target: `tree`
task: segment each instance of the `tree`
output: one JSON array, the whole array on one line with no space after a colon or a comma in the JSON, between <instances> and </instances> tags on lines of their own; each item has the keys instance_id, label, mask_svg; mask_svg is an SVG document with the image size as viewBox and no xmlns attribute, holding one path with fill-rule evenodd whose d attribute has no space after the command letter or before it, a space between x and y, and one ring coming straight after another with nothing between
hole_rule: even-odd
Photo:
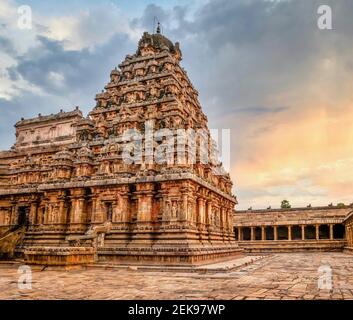
<instances>
[{"instance_id":1,"label":"tree","mask_svg":"<svg viewBox=\"0 0 353 320\"><path fill-rule=\"evenodd\" d=\"M282 209L286 209L291 208L291 206L288 200L283 200L281 203L281 207Z\"/></svg>"},{"instance_id":2,"label":"tree","mask_svg":"<svg viewBox=\"0 0 353 320\"><path fill-rule=\"evenodd\" d=\"M337 206L339 208L344 208L345 206L345 204L343 203L338 203Z\"/></svg>"}]
</instances>

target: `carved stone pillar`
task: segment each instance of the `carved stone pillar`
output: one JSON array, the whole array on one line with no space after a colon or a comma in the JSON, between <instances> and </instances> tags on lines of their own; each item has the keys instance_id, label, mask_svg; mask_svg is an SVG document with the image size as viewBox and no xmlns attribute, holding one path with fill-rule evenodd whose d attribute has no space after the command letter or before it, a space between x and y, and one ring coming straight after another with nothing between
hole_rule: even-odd
<instances>
[{"instance_id":1,"label":"carved stone pillar","mask_svg":"<svg viewBox=\"0 0 353 320\"><path fill-rule=\"evenodd\" d=\"M319 225L315 225L315 230L316 240L319 240Z\"/></svg>"},{"instance_id":2,"label":"carved stone pillar","mask_svg":"<svg viewBox=\"0 0 353 320\"><path fill-rule=\"evenodd\" d=\"M120 198L121 200L120 208L121 212L121 218L122 222L127 222L130 220L129 211L129 196L125 194L123 196L122 194Z\"/></svg>"},{"instance_id":3,"label":"carved stone pillar","mask_svg":"<svg viewBox=\"0 0 353 320\"><path fill-rule=\"evenodd\" d=\"M233 227L233 218L232 211L231 209L227 209L226 211L226 215L227 229L229 235L232 231Z\"/></svg>"},{"instance_id":4,"label":"carved stone pillar","mask_svg":"<svg viewBox=\"0 0 353 320\"><path fill-rule=\"evenodd\" d=\"M250 227L251 231L251 241L254 241L255 239L255 231L254 233L255 229L254 227Z\"/></svg>"},{"instance_id":5,"label":"carved stone pillar","mask_svg":"<svg viewBox=\"0 0 353 320\"><path fill-rule=\"evenodd\" d=\"M103 217L102 204L100 198L97 196L92 196L92 223L103 223Z\"/></svg>"},{"instance_id":6,"label":"carved stone pillar","mask_svg":"<svg viewBox=\"0 0 353 320\"><path fill-rule=\"evenodd\" d=\"M291 241L292 239L292 229L290 225L288 227L288 240Z\"/></svg>"},{"instance_id":7,"label":"carved stone pillar","mask_svg":"<svg viewBox=\"0 0 353 320\"><path fill-rule=\"evenodd\" d=\"M188 208L188 194L184 192L182 195L183 203L183 205L181 211L181 215L180 220L188 220L188 221L192 219L192 218L188 216L189 209Z\"/></svg>"},{"instance_id":8,"label":"carved stone pillar","mask_svg":"<svg viewBox=\"0 0 353 320\"><path fill-rule=\"evenodd\" d=\"M265 228L263 225L261 228L261 239L262 241L266 240L266 237Z\"/></svg>"},{"instance_id":9,"label":"carved stone pillar","mask_svg":"<svg viewBox=\"0 0 353 320\"><path fill-rule=\"evenodd\" d=\"M302 240L305 240L305 226L303 225L301 225L301 230Z\"/></svg>"},{"instance_id":10,"label":"carved stone pillar","mask_svg":"<svg viewBox=\"0 0 353 320\"><path fill-rule=\"evenodd\" d=\"M330 224L329 227L330 236L330 240L334 240L333 229L333 224Z\"/></svg>"},{"instance_id":11,"label":"carved stone pillar","mask_svg":"<svg viewBox=\"0 0 353 320\"><path fill-rule=\"evenodd\" d=\"M29 224L31 225L35 224L36 220L37 212L37 204L36 202L32 202L30 208L29 220Z\"/></svg>"},{"instance_id":12,"label":"carved stone pillar","mask_svg":"<svg viewBox=\"0 0 353 320\"><path fill-rule=\"evenodd\" d=\"M206 203L206 207L205 222L208 228L209 227L213 227L212 218L212 201L208 200Z\"/></svg>"},{"instance_id":13,"label":"carved stone pillar","mask_svg":"<svg viewBox=\"0 0 353 320\"><path fill-rule=\"evenodd\" d=\"M278 240L277 226L274 226L274 240Z\"/></svg>"},{"instance_id":14,"label":"carved stone pillar","mask_svg":"<svg viewBox=\"0 0 353 320\"><path fill-rule=\"evenodd\" d=\"M204 215L205 217L204 210L204 199L200 198L197 199L198 204L197 221L197 223L201 225L202 224L204 224Z\"/></svg>"},{"instance_id":15,"label":"carved stone pillar","mask_svg":"<svg viewBox=\"0 0 353 320\"><path fill-rule=\"evenodd\" d=\"M238 241L241 241L242 239L242 227L238 227Z\"/></svg>"},{"instance_id":16,"label":"carved stone pillar","mask_svg":"<svg viewBox=\"0 0 353 320\"><path fill-rule=\"evenodd\" d=\"M142 221L146 222L147 221L151 221L152 209L152 199L153 195L151 194L141 194L137 195L138 202L137 221Z\"/></svg>"},{"instance_id":17,"label":"carved stone pillar","mask_svg":"<svg viewBox=\"0 0 353 320\"><path fill-rule=\"evenodd\" d=\"M137 200L137 222L142 221L140 222L152 221L152 209L153 189L153 185L151 184L144 184L142 185L137 185L137 190L135 193Z\"/></svg>"},{"instance_id":18,"label":"carved stone pillar","mask_svg":"<svg viewBox=\"0 0 353 320\"><path fill-rule=\"evenodd\" d=\"M84 191L82 190L75 190L74 194L71 197L71 206L70 219L70 223L74 223L75 224L80 223L84 223L85 222L84 211L85 200L84 195Z\"/></svg>"}]
</instances>

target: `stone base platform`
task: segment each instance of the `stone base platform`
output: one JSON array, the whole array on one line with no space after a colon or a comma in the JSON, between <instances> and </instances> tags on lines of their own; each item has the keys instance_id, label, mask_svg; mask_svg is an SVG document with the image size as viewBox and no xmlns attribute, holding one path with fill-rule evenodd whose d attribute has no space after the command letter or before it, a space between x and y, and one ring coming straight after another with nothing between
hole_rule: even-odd
<instances>
[{"instance_id":1,"label":"stone base platform","mask_svg":"<svg viewBox=\"0 0 353 320\"><path fill-rule=\"evenodd\" d=\"M95 250L91 247L33 247L24 249L24 259L26 264L44 265L49 266L47 265L61 266L78 265L94 263L95 259Z\"/></svg>"},{"instance_id":2,"label":"stone base platform","mask_svg":"<svg viewBox=\"0 0 353 320\"><path fill-rule=\"evenodd\" d=\"M325 240L293 240L292 241L286 240L270 240L264 241L260 240L252 241L244 241L238 242L239 247L243 248L245 253L277 253L296 252L317 251L330 252L328 251L342 252L346 242L345 240Z\"/></svg>"},{"instance_id":3,"label":"stone base platform","mask_svg":"<svg viewBox=\"0 0 353 320\"><path fill-rule=\"evenodd\" d=\"M347 247L344 247L343 251L344 253L353 254L353 247L345 246Z\"/></svg>"},{"instance_id":4,"label":"stone base platform","mask_svg":"<svg viewBox=\"0 0 353 320\"><path fill-rule=\"evenodd\" d=\"M226 244L224 245L210 246L178 247L180 248L171 247L145 247L111 248L103 247L96 250L92 247L32 247L26 248L23 252L24 262L29 264L52 266L85 265L95 263L106 263L118 265L148 265L171 266L195 266L230 260L241 256L243 249L239 248L237 244Z\"/></svg>"},{"instance_id":5,"label":"stone base platform","mask_svg":"<svg viewBox=\"0 0 353 320\"><path fill-rule=\"evenodd\" d=\"M188 266L195 265L199 265L221 261L229 260L239 256L243 250L236 245L230 245L205 246L191 247L181 247L177 248L173 247L149 247L109 248L98 248L98 261L119 264L142 265L158 265L177 266L184 265Z\"/></svg>"},{"instance_id":6,"label":"stone base platform","mask_svg":"<svg viewBox=\"0 0 353 320\"><path fill-rule=\"evenodd\" d=\"M104 269L108 270L113 269L139 271L164 272L187 273L212 273L229 272L249 265L257 261L272 256L270 255L255 255L247 256L239 255L239 256L230 260L223 261L219 262L200 265L188 265L176 266L164 265L166 266L158 265L141 265L119 264L121 265L110 263L100 262L90 265L85 266L85 268L90 269Z\"/></svg>"}]
</instances>

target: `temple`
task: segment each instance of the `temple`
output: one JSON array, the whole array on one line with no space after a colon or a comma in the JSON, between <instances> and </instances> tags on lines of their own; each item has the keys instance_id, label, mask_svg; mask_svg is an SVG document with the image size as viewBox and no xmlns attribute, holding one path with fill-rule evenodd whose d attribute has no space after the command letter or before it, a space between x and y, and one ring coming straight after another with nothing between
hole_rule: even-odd
<instances>
[{"instance_id":1,"label":"temple","mask_svg":"<svg viewBox=\"0 0 353 320\"><path fill-rule=\"evenodd\" d=\"M244 253L307 251L343 251L353 253L353 205L277 209L233 211L238 199L232 194L232 181L217 157L217 148L208 128L207 119L200 106L198 95L181 64L182 54L178 43L174 44L161 33L159 26L154 34L144 33L135 54L127 55L124 61L110 72L110 80L102 92L96 95L96 104L86 118L77 106L71 111L20 120L16 125L16 141L10 150L0 152L0 258L22 258L29 264L54 265L68 265L97 263L191 265L229 259Z\"/></svg>"},{"instance_id":2,"label":"temple","mask_svg":"<svg viewBox=\"0 0 353 320\"><path fill-rule=\"evenodd\" d=\"M102 92L96 95L96 104L86 118L77 107L72 111L23 119L16 124L16 141L11 150L0 152L0 251L6 257L23 257L28 264L62 265L99 262L128 263L196 264L225 259L238 255L240 251L233 232L233 211L237 200L231 193L232 182L220 163L214 160L202 161L201 152L191 153L192 147L200 147L210 157L214 147L207 124L207 119L200 106L198 95L181 64L182 54L178 43L174 44L157 30L154 34L144 33L135 54L128 55L119 66L111 71L110 80ZM193 140L186 138L182 148L170 146L171 139L166 139L167 134L175 136L183 130L202 132L201 136ZM148 138L146 134L151 127L153 139ZM140 144L134 144L136 136L140 137Z\"/></svg>"}]
</instances>

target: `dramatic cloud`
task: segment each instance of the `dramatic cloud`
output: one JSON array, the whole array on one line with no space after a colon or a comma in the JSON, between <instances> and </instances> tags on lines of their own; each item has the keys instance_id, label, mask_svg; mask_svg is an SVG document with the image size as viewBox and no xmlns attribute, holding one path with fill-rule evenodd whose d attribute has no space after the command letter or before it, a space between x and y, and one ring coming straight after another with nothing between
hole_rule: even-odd
<instances>
[{"instance_id":1,"label":"dramatic cloud","mask_svg":"<svg viewBox=\"0 0 353 320\"><path fill-rule=\"evenodd\" d=\"M232 128L232 178L235 183L234 192L238 197L240 208L252 207L278 206L283 198L288 198L293 205L322 204L333 202L353 202L353 148L353 47L351 43L353 2L349 0L325 1L333 10L333 30L320 30L317 26L317 10L322 1L312 0L280 1L240 0L185 1L178 5L163 2L146 5L142 15L128 12L117 4L88 5L66 14L52 12L48 15L33 4L35 15L33 30L24 32L16 28L16 2L5 0L0 5L0 118L1 148L8 148L13 142L13 125L20 117L55 112L62 107L80 105L86 113L91 109L94 96L108 80L109 71L123 59L124 55L135 51L138 39L144 30L152 31L155 15L161 21L164 34L172 40L180 42L184 58L183 64L200 95L200 99L211 128Z\"/></svg>"}]
</instances>

